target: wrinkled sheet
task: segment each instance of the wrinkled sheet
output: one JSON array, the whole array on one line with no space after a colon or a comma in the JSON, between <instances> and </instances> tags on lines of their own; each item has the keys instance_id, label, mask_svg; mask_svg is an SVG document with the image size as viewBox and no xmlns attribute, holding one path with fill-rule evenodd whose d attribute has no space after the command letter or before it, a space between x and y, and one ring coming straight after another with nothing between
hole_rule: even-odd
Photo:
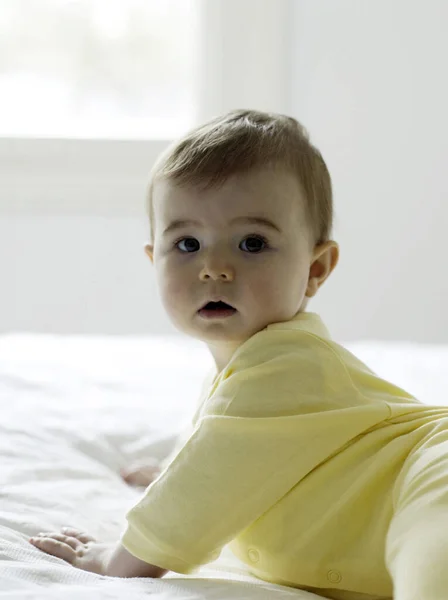
<instances>
[{"instance_id":1,"label":"wrinkled sheet","mask_svg":"<svg viewBox=\"0 0 448 600\"><path fill-rule=\"evenodd\" d=\"M179 337L62 336L27 334L0 335L0 598L36 599L59 598L77 600L82 598L135 600L151 596L157 600L180 599L204 599L279 600L293 598L300 600L318 598L313 594L263 582L250 575L248 569L225 548L220 558L189 576L170 573L161 580L107 578L81 571L54 557L42 553L28 543L26 538L40 531L58 530L64 524L86 530L103 542L116 541L125 527L124 515L142 494L142 489L128 487L120 478L119 469L130 462L148 456L163 458L170 453L178 435L191 417L203 378L212 365L207 349L198 342ZM361 342L347 346L381 375L387 377L428 403L446 404L448 399L448 346Z\"/></svg>"}]
</instances>

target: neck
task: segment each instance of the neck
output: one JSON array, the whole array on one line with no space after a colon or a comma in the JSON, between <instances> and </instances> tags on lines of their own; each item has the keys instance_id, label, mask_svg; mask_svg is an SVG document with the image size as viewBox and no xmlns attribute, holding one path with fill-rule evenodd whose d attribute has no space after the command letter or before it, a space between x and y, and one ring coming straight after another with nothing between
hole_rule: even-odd
<instances>
[{"instance_id":1,"label":"neck","mask_svg":"<svg viewBox=\"0 0 448 600\"><path fill-rule=\"evenodd\" d=\"M207 342L207 345L211 353L215 363L218 374L222 371L228 363L235 352L242 343L241 341L231 341L229 342Z\"/></svg>"}]
</instances>

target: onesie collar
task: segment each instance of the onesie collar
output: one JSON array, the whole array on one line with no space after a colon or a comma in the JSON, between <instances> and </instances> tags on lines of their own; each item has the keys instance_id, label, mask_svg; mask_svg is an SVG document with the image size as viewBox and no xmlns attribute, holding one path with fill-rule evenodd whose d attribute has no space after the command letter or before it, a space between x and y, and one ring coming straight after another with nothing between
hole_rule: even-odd
<instances>
[{"instance_id":1,"label":"onesie collar","mask_svg":"<svg viewBox=\"0 0 448 600\"><path fill-rule=\"evenodd\" d=\"M317 313L307 312L298 312L291 320L283 322L273 323L266 327L267 330L303 330L323 338L331 339L330 333Z\"/></svg>"}]
</instances>

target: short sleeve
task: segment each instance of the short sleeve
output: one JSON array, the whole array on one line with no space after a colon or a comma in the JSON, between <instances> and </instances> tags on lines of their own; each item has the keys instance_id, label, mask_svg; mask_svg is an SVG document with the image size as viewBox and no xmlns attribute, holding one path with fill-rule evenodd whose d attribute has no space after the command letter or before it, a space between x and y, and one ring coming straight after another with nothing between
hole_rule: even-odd
<instances>
[{"instance_id":1,"label":"short sleeve","mask_svg":"<svg viewBox=\"0 0 448 600\"><path fill-rule=\"evenodd\" d=\"M286 423L283 418L265 419L218 416L206 416L199 421L192 435L168 467L154 483L150 485L141 501L127 514L128 528L121 540L125 548L140 559L163 568L183 573L190 573L197 567L217 558L223 546L234 538L280 499L296 483L297 475L294 466L301 444L297 444L295 423Z\"/></svg>"},{"instance_id":2,"label":"short sleeve","mask_svg":"<svg viewBox=\"0 0 448 600\"><path fill-rule=\"evenodd\" d=\"M122 543L129 552L141 560L175 572L190 573L200 566L216 559L222 548L276 505L305 476L350 440L385 417L385 407L343 407L338 403L328 404L325 398L328 378L322 370L321 355L316 355L318 360L305 359L310 353L294 354L298 348L286 331L286 337L264 355L232 365L197 414L191 435L163 473L147 489L141 500L127 514L128 527L122 538Z\"/></svg>"}]
</instances>

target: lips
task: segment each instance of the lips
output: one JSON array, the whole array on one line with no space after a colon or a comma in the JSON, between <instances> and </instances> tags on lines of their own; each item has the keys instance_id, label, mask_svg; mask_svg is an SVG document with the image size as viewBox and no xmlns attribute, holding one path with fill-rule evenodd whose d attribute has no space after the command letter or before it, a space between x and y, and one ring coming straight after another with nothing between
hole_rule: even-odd
<instances>
[{"instance_id":1,"label":"lips","mask_svg":"<svg viewBox=\"0 0 448 600\"><path fill-rule=\"evenodd\" d=\"M229 304L221 300L217 301L212 301L208 302L198 311L200 316L210 319L217 318L223 318L231 316L237 312L235 308Z\"/></svg>"},{"instance_id":2,"label":"lips","mask_svg":"<svg viewBox=\"0 0 448 600\"><path fill-rule=\"evenodd\" d=\"M201 310L205 309L208 310L233 309L235 308L228 304L223 301L219 300L220 301L211 301L204 305Z\"/></svg>"}]
</instances>

